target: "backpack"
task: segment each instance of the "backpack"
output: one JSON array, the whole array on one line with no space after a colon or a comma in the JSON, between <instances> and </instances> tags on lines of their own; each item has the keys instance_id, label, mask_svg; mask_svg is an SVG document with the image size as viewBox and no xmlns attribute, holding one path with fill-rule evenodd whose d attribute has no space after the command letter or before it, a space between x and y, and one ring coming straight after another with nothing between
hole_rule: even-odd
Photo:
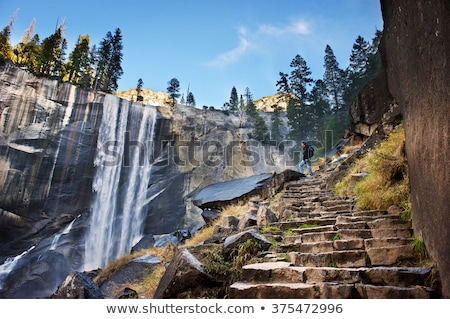
<instances>
[{"instance_id":1,"label":"backpack","mask_svg":"<svg viewBox=\"0 0 450 319\"><path fill-rule=\"evenodd\" d=\"M308 146L309 150L309 158L312 158L314 155L314 147L311 145Z\"/></svg>"}]
</instances>

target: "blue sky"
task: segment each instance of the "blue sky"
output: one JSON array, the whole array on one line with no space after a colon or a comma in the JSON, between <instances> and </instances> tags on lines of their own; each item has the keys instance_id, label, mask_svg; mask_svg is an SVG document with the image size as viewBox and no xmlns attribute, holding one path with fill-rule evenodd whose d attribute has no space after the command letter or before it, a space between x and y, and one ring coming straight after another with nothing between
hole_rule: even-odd
<instances>
[{"instance_id":1,"label":"blue sky","mask_svg":"<svg viewBox=\"0 0 450 319\"><path fill-rule=\"evenodd\" d=\"M166 91L168 81L176 77L181 83L181 93L186 92L189 85L199 108L204 105L220 107L229 100L232 87L236 87L238 94L242 94L247 86L255 99L276 93L276 83L279 79L279 71L290 73L290 61L298 54L305 59L314 79L321 79L323 75L323 60L325 47L329 43L342 69L347 66L353 43L359 34L368 41L374 37L376 29L382 30L383 26L379 0L279 0L275 1L259 0L230 0L224 1L188 0L139 0L117 1L95 0L60 1L0 0L0 29L4 28L18 9L10 40L15 44L19 41L32 20L36 19L35 31L42 39L52 34L58 22L65 21L65 35L69 44L67 54L72 50L79 35L89 33L91 44L98 44L107 32L120 28L123 36L124 54L122 65L124 73L119 82L119 90L134 88L139 78L143 79L144 87L157 91Z\"/></svg>"}]
</instances>

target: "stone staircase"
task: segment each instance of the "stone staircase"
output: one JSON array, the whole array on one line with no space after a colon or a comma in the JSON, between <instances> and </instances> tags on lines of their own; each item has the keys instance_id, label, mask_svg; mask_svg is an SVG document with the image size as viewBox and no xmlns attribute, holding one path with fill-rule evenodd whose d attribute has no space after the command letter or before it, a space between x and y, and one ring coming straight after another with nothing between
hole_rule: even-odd
<instances>
[{"instance_id":1,"label":"stone staircase","mask_svg":"<svg viewBox=\"0 0 450 319\"><path fill-rule=\"evenodd\" d=\"M434 298L438 296L435 290L431 288L434 276L433 267L417 267L417 257L412 248L412 229L411 221L402 219L399 214L391 214L383 210L360 210L355 206L353 198L343 198L325 189L327 173L319 173L312 177L290 182L285 186L285 192L280 200L280 220L270 224L264 235L277 243L275 252L269 253L264 257L265 262L247 265L243 267L241 279L230 286L229 293L230 298L397 298Z\"/></svg>"}]
</instances>

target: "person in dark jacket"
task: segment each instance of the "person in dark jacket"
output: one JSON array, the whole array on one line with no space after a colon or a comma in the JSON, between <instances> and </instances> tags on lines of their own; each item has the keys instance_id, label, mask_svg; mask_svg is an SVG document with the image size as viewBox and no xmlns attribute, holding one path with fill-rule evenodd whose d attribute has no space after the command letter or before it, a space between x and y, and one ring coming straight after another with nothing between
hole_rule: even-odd
<instances>
[{"instance_id":1,"label":"person in dark jacket","mask_svg":"<svg viewBox=\"0 0 450 319\"><path fill-rule=\"evenodd\" d=\"M311 157L309 149L309 145L305 142L302 142L301 145L302 145L303 153L303 158L301 162L299 164L299 172L304 174L304 167L306 164L308 171L308 175L311 176L313 175L311 165Z\"/></svg>"}]
</instances>

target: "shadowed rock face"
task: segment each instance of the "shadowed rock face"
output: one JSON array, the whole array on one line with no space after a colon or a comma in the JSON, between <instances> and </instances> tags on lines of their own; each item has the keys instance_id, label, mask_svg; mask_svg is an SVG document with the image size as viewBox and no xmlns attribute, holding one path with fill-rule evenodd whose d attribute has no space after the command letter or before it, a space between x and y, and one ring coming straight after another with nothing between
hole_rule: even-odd
<instances>
[{"instance_id":1,"label":"shadowed rock face","mask_svg":"<svg viewBox=\"0 0 450 319\"><path fill-rule=\"evenodd\" d=\"M411 186L412 214L416 235L423 236L428 250L438 265L443 285L443 296L450 298L450 246L447 244L450 238L450 203L448 198L450 186L449 162L450 142L449 126L450 112L450 40L450 3L445 0L380 0L384 22L383 40L386 47L386 67L390 92L397 101L404 115L406 148Z\"/></svg>"}]
</instances>

